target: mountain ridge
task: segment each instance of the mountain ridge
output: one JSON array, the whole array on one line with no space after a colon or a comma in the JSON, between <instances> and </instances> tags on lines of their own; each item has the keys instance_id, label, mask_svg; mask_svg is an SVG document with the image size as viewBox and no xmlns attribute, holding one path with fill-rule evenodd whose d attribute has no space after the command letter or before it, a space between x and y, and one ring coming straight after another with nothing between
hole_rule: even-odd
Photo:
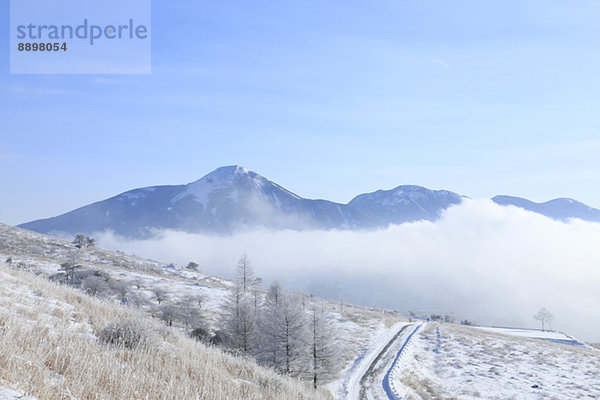
<instances>
[{"instance_id":1,"label":"mountain ridge","mask_svg":"<svg viewBox=\"0 0 600 400\"><path fill-rule=\"evenodd\" d=\"M23 223L19 227L47 234L61 234L90 233L108 230L123 236L133 238L144 238L153 236L156 231L168 229L197 233L224 234L260 228L279 230L285 229L300 230L322 229L329 230L367 230L421 220L436 221L447 208L461 203L466 196L447 190L433 190L417 185L401 185L391 189L359 194L346 204L320 199L307 199L262 176L239 165L219 167L196 181L181 185L161 185L133 189L57 216ZM517 197L507 196L496 196L492 200L498 204L516 206L560 220L575 218L600 222L600 211L571 199L556 199L543 203L537 203Z\"/></svg>"},{"instance_id":2,"label":"mountain ridge","mask_svg":"<svg viewBox=\"0 0 600 400\"><path fill-rule=\"evenodd\" d=\"M600 222L600 211L576 200L569 198L557 198L538 203L524 198L514 196L502 195L497 195L491 199L497 204L505 206L515 206L523 209L541 214L554 219L564 221L573 218L578 218L586 221L595 222Z\"/></svg>"}]
</instances>

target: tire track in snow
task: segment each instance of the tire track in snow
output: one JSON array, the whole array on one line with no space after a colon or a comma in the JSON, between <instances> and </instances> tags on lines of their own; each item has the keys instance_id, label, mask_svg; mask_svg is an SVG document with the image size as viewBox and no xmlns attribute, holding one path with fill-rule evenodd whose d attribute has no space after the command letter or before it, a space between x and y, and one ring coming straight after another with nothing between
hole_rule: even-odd
<instances>
[{"instance_id":1,"label":"tire track in snow","mask_svg":"<svg viewBox=\"0 0 600 400\"><path fill-rule=\"evenodd\" d=\"M379 353L369 366L367 370L363 375L360 380L360 386L359 399L367 399L367 391L371 386L367 384L369 380L374 381L377 374L384 367L379 365L383 358L390 348L394 343L403 333L409 325L405 325L389 340L385 346Z\"/></svg>"},{"instance_id":2,"label":"tire track in snow","mask_svg":"<svg viewBox=\"0 0 600 400\"><path fill-rule=\"evenodd\" d=\"M390 400L402 400L398 395L395 390L394 385L390 381L390 375L395 367L403 351L413 336L418 330L422 326L419 323L412 332L406 339L402 345L395 358L392 364L385 375L382 384L384 390L386 394Z\"/></svg>"},{"instance_id":3,"label":"tire track in snow","mask_svg":"<svg viewBox=\"0 0 600 400\"><path fill-rule=\"evenodd\" d=\"M342 382L338 392L336 398L342 400L355 400L362 399L360 392L362 387L361 385L367 372L372 366L376 359L389 348L390 343L393 343L403 328L408 325L408 322L399 322L372 340L368 347L360 355L353 363Z\"/></svg>"}]
</instances>

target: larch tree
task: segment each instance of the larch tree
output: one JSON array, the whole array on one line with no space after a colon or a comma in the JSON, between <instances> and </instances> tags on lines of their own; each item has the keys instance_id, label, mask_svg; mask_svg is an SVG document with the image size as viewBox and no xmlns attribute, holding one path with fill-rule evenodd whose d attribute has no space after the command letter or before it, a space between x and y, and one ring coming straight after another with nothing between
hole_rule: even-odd
<instances>
[{"instance_id":1,"label":"larch tree","mask_svg":"<svg viewBox=\"0 0 600 400\"><path fill-rule=\"evenodd\" d=\"M255 276L249 257L245 253L238 262L236 270L236 281L241 285L243 292L247 292L251 290L260 283L260 279Z\"/></svg>"},{"instance_id":2,"label":"larch tree","mask_svg":"<svg viewBox=\"0 0 600 400\"><path fill-rule=\"evenodd\" d=\"M299 376L304 372L303 359L307 349L307 341L308 335L306 321L306 315L302 307L301 298L296 294L284 294L279 304L278 321L277 319L279 341L283 349L282 359L281 372L293 376Z\"/></svg>"},{"instance_id":3,"label":"larch tree","mask_svg":"<svg viewBox=\"0 0 600 400\"><path fill-rule=\"evenodd\" d=\"M230 346L245 353L255 353L257 350L258 334L257 329L257 315L258 305L255 290L260 281L255 275L248 256L245 253L240 259L236 268L236 279L234 287L231 290L227 306L225 326Z\"/></svg>"},{"instance_id":4,"label":"larch tree","mask_svg":"<svg viewBox=\"0 0 600 400\"><path fill-rule=\"evenodd\" d=\"M279 282L275 281L270 287L266 295L264 305L260 314L259 324L260 344L257 354L257 358L259 362L282 373L293 376L303 376L306 371L305 355L308 350L308 336L306 315L302 307L302 300L299 294L291 294L284 292Z\"/></svg>"},{"instance_id":5,"label":"larch tree","mask_svg":"<svg viewBox=\"0 0 600 400\"><path fill-rule=\"evenodd\" d=\"M281 369L283 354L280 337L279 323L280 317L280 307L284 294L280 283L275 280L270 286L265 299L264 308L259 320L260 345L257 359L262 363L272 368Z\"/></svg>"},{"instance_id":6,"label":"larch tree","mask_svg":"<svg viewBox=\"0 0 600 400\"><path fill-rule=\"evenodd\" d=\"M256 349L257 339L257 323L253 300L249 293L244 291L240 282L236 282L230 293L226 308L224 328L227 335L229 346L245 353L254 353Z\"/></svg>"},{"instance_id":7,"label":"larch tree","mask_svg":"<svg viewBox=\"0 0 600 400\"><path fill-rule=\"evenodd\" d=\"M336 335L335 330L330 320L325 313L323 305L313 304L308 317L309 343L309 347L308 358L305 360L308 365L309 377L312 380L315 390L321 381L329 379L333 377L337 368L340 358L340 350L336 344Z\"/></svg>"}]
</instances>

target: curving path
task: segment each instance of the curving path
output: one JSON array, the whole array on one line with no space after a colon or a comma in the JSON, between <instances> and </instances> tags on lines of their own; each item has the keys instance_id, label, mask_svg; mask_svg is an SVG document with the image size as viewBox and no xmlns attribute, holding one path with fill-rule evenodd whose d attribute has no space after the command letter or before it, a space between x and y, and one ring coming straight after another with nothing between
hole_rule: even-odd
<instances>
[{"instance_id":1,"label":"curving path","mask_svg":"<svg viewBox=\"0 0 600 400\"><path fill-rule=\"evenodd\" d=\"M420 328L421 324L398 323L377 338L373 343L354 363L343 382L343 396L337 398L352 400L400 400L389 377L394 367L398 362L402 352L416 331Z\"/></svg>"}]
</instances>

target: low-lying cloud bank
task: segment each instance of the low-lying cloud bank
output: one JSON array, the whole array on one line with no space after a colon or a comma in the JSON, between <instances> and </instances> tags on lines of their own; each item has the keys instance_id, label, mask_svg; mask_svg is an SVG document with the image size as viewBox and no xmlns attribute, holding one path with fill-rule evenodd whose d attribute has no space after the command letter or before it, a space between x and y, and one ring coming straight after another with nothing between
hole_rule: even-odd
<instances>
[{"instance_id":1,"label":"low-lying cloud bank","mask_svg":"<svg viewBox=\"0 0 600 400\"><path fill-rule=\"evenodd\" d=\"M291 288L301 288L318 295L368 305L394 308L402 311L455 312L459 318L466 318L484 324L538 327L532 316L542 306L554 313L553 328L578 336L585 340L600 341L600 224L576 220L564 223L513 207L502 207L488 200L465 200L462 204L451 208L436 222L420 222L389 227L383 230L363 232L339 231L257 231L222 237L166 231L151 240L125 240L109 233L95 234L101 247L116 249L166 262L185 264L189 261L196 261L204 272L230 277L240 255L246 252L252 260L256 271L267 283L278 278Z\"/></svg>"}]
</instances>

